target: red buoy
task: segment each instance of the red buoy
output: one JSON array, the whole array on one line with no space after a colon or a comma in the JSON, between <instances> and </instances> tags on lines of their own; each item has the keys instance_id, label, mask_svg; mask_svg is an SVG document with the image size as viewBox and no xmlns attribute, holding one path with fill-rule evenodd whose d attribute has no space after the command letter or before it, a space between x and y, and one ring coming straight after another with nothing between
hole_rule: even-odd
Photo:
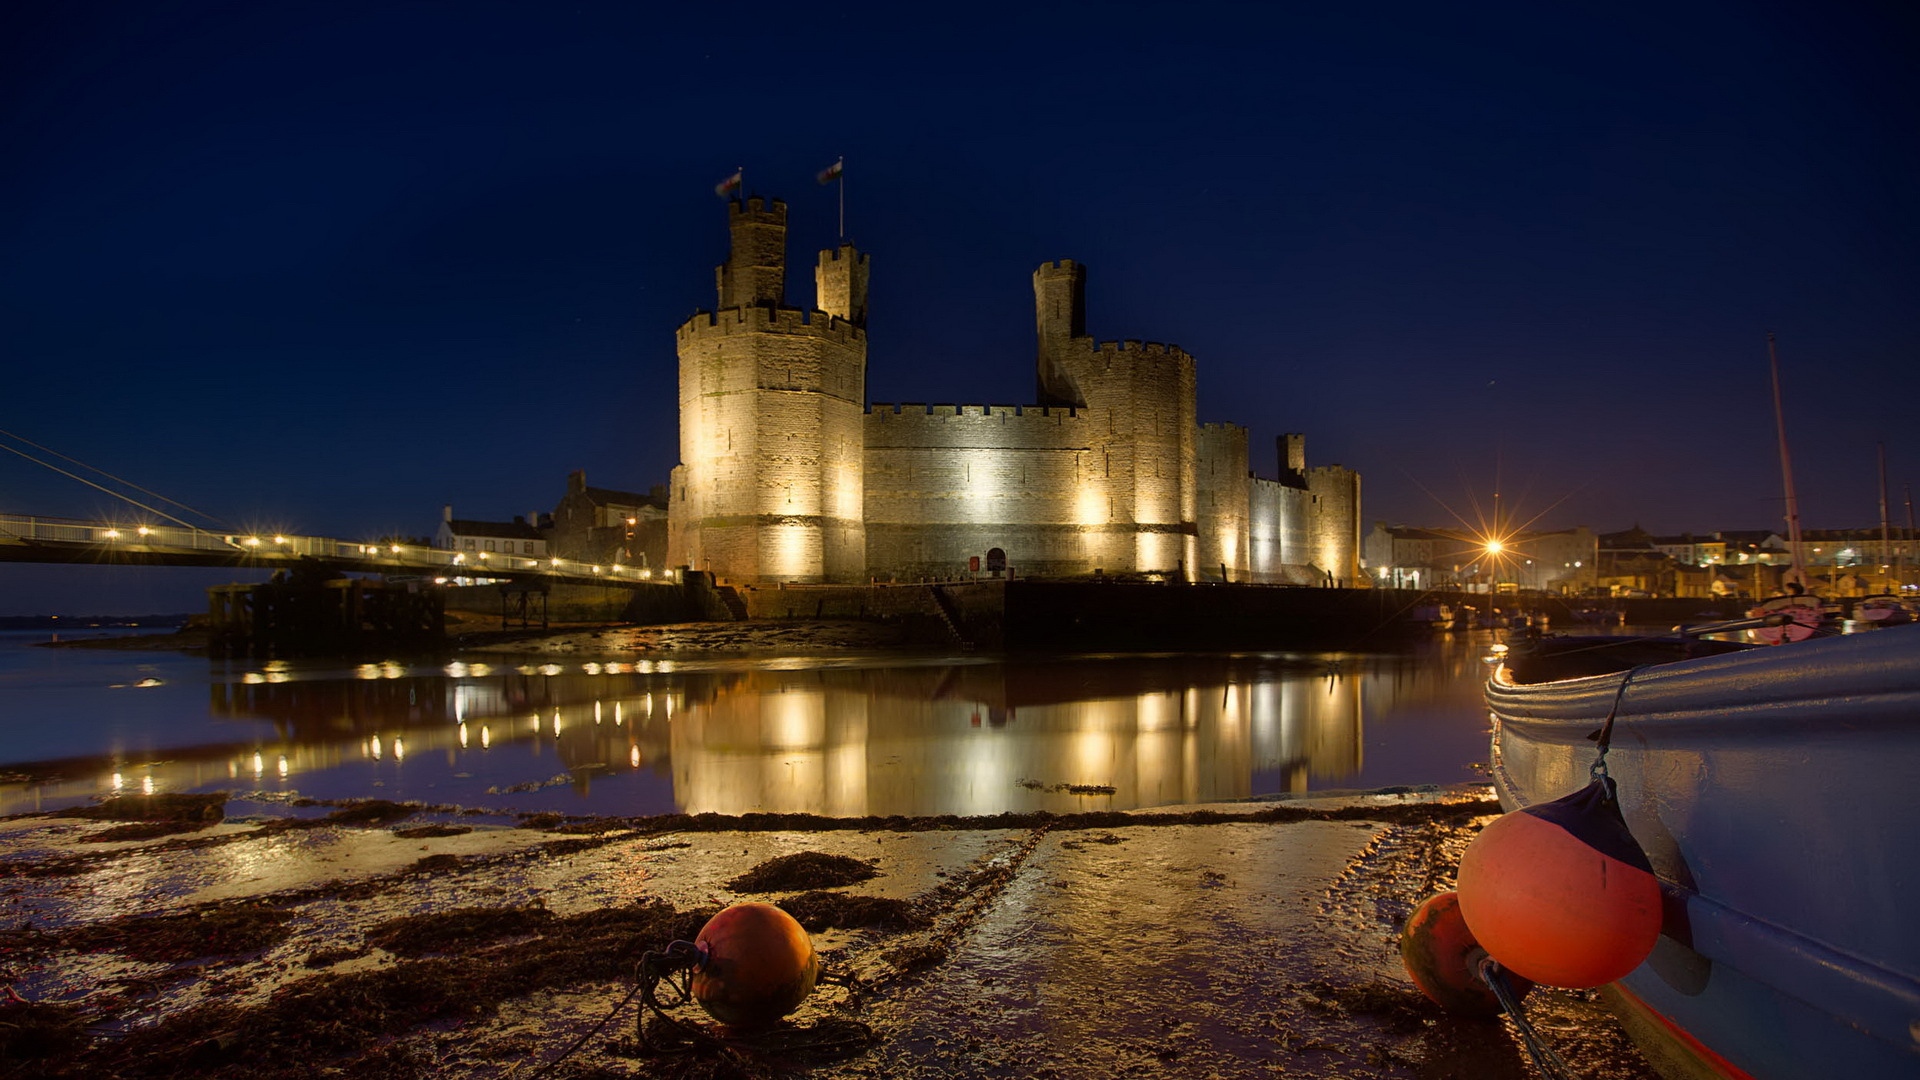
<instances>
[{"instance_id":1,"label":"red buoy","mask_svg":"<svg viewBox=\"0 0 1920 1080\"><path fill-rule=\"evenodd\" d=\"M1495 1016L1504 1011L1495 993L1477 976L1477 961L1486 954L1473 937L1459 911L1458 893L1445 891L1423 902L1410 917L1399 940L1403 963L1410 978L1427 997L1450 1012L1466 1015ZM1508 981L1516 1000L1524 997L1534 984L1526 979L1511 975Z\"/></svg>"},{"instance_id":2,"label":"red buoy","mask_svg":"<svg viewBox=\"0 0 1920 1080\"><path fill-rule=\"evenodd\" d=\"M820 965L807 932L786 912L770 904L752 902L732 905L709 919L694 941L700 955L692 979L692 995L713 1018L731 1027L756 1028L771 1025L795 1009L815 987Z\"/></svg>"},{"instance_id":3,"label":"red buoy","mask_svg":"<svg viewBox=\"0 0 1920 1080\"><path fill-rule=\"evenodd\" d=\"M1638 967L1654 948L1662 925L1661 892L1648 860L1626 826L1608 779L1599 778L1582 790L1558 800L1506 814L1485 828L1464 853L1458 872L1459 909L1472 936L1506 969L1539 983L1566 988L1593 988L1616 980Z\"/></svg>"}]
</instances>

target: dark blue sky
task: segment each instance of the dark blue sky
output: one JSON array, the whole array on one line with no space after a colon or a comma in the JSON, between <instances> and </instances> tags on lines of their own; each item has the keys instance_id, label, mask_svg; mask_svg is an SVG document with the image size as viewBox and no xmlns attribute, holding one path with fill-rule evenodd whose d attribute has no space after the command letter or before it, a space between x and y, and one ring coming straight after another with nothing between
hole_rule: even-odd
<instances>
[{"instance_id":1,"label":"dark blue sky","mask_svg":"<svg viewBox=\"0 0 1920 1080\"><path fill-rule=\"evenodd\" d=\"M1875 442L1885 441L1894 494L1920 475L1920 210L1916 16L1903 4L814 6L579 4L15 3L0 12L0 343L7 377L0 425L239 525L346 536L431 532L443 502L479 518L550 509L576 467L600 485L645 490L677 461L674 326L714 301L712 267L725 256L724 210L711 185L741 165L750 190L790 202L791 297L811 297L811 252L834 241L835 199L813 173L845 154L850 237L873 256L869 399L1024 404L1033 398L1031 270L1067 256L1089 264L1089 325L1096 337L1173 341L1198 357L1200 419L1246 424L1265 476L1278 432L1305 430L1310 459L1363 472L1366 519L1435 525L1493 491L1546 524L1671 531L1769 527L1781 516L1764 333L1779 333L1803 519L1812 527L1876 522ZM0 611L198 605L189 574L126 597L143 572L0 567ZM111 509L97 493L0 454L0 511L95 516Z\"/></svg>"}]
</instances>

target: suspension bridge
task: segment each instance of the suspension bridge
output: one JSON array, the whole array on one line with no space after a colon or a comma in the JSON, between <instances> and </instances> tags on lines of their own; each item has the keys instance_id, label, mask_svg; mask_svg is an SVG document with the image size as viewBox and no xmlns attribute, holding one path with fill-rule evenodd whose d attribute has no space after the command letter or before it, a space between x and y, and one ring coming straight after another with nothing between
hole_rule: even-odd
<instances>
[{"instance_id":1,"label":"suspension bridge","mask_svg":"<svg viewBox=\"0 0 1920 1080\"><path fill-rule=\"evenodd\" d=\"M357 540L279 533L259 534L225 528L213 516L8 431L0 430L0 449L107 495L131 508L121 520L92 520L0 512L0 562L119 565L226 567L263 570L292 569L321 563L341 571L454 585L502 583L634 586L677 582L677 573L644 567L502 553L456 551L393 539Z\"/></svg>"},{"instance_id":2,"label":"suspension bridge","mask_svg":"<svg viewBox=\"0 0 1920 1080\"><path fill-rule=\"evenodd\" d=\"M674 580L672 573L618 564L590 564L566 559L452 551L419 544L359 541L285 534L256 535L219 532L184 526L0 514L0 562L223 567L285 570L315 560L348 572L421 577L443 584L480 584L492 581L536 579L549 582L598 585L660 583Z\"/></svg>"}]
</instances>

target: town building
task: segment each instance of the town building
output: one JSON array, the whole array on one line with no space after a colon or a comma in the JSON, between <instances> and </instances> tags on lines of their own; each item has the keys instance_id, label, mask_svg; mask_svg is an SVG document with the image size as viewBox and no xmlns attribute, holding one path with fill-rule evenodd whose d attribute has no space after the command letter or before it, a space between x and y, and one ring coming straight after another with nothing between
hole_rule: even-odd
<instances>
[{"instance_id":1,"label":"town building","mask_svg":"<svg viewBox=\"0 0 1920 1080\"><path fill-rule=\"evenodd\" d=\"M866 403L868 256L848 244L818 253L812 309L790 306L785 297L787 207L781 202L754 198L729 201L729 259L716 270L717 309L695 315L677 330L681 459L668 486L667 560L741 583L907 581L979 571L1038 576L1153 575L1177 580L1359 585L1360 476L1338 465L1308 468L1302 435L1280 439L1274 478L1255 477L1249 467L1247 429L1233 424L1195 422L1195 359L1174 345L1096 341L1085 329L1086 268L1065 259L1036 269L1037 399L1032 405Z\"/></svg>"},{"instance_id":2,"label":"town building","mask_svg":"<svg viewBox=\"0 0 1920 1080\"><path fill-rule=\"evenodd\" d=\"M547 542L541 531L524 516L516 516L509 522L500 522L455 518L451 503L443 507L443 516L433 540L433 547L470 555L475 559L483 555L543 559L548 557Z\"/></svg>"},{"instance_id":3,"label":"town building","mask_svg":"<svg viewBox=\"0 0 1920 1080\"><path fill-rule=\"evenodd\" d=\"M1586 595L1597 587L1598 539L1584 526L1564 530L1522 531L1503 536L1498 550L1489 548L1488 537L1465 529L1437 529L1397 526L1377 521L1363 543L1363 562L1375 587L1458 590L1480 592L1544 592L1565 595Z\"/></svg>"},{"instance_id":4,"label":"town building","mask_svg":"<svg viewBox=\"0 0 1920 1080\"><path fill-rule=\"evenodd\" d=\"M667 501L664 487L656 487L649 495L587 485L583 469L569 473L567 488L552 514L543 518L543 534L553 557L576 562L606 565L621 565L656 571L666 568Z\"/></svg>"}]
</instances>

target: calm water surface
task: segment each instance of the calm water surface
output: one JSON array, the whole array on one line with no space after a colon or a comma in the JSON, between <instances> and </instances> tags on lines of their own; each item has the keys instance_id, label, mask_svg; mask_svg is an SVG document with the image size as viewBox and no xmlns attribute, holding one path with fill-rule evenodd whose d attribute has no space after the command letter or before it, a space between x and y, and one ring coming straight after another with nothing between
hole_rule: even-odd
<instances>
[{"instance_id":1,"label":"calm water surface","mask_svg":"<svg viewBox=\"0 0 1920 1080\"><path fill-rule=\"evenodd\" d=\"M838 816L1129 809L1294 792L1481 780L1488 730L1480 698L1489 634L1443 636L1394 655L1284 654L1029 659L889 657L673 663L485 657L453 662L216 661L168 652L41 648L46 632L0 632L0 814L58 808L115 792L225 791L263 800L375 797L496 810L632 815L671 812L811 812Z\"/></svg>"}]
</instances>

